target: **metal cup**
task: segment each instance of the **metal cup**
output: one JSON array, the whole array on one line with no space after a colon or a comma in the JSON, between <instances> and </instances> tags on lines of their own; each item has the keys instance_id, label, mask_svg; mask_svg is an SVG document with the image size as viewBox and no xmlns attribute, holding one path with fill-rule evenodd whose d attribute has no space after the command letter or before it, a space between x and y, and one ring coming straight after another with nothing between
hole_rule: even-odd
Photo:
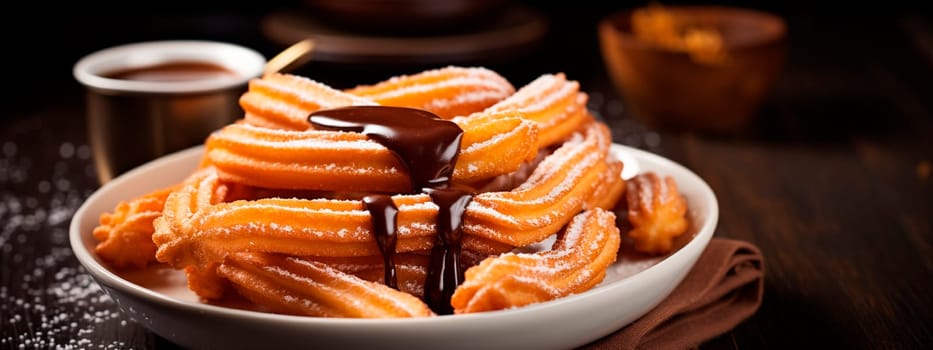
<instances>
[{"instance_id":1,"label":"metal cup","mask_svg":"<svg viewBox=\"0 0 933 350\"><path fill-rule=\"evenodd\" d=\"M266 60L260 53L248 48L223 42L178 40L135 43L108 48L85 56L76 63L73 70L74 77L86 88L86 107L89 136L99 180L103 184L124 172L163 155L201 144L211 132L242 117L244 113L237 100L246 90L248 81L262 74Z\"/></svg>"}]
</instances>

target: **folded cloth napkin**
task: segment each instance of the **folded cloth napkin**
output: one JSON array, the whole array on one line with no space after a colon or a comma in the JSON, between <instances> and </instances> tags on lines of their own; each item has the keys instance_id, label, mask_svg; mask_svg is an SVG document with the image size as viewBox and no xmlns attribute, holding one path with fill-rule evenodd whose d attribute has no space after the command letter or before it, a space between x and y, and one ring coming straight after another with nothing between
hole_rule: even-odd
<instances>
[{"instance_id":1,"label":"folded cloth napkin","mask_svg":"<svg viewBox=\"0 0 933 350\"><path fill-rule=\"evenodd\" d=\"M764 282L764 271L763 258L758 248L749 242L714 237L691 271L666 299L644 316L618 331L588 345L583 349L686 349L695 347L732 329L757 311L763 298Z\"/></svg>"}]
</instances>

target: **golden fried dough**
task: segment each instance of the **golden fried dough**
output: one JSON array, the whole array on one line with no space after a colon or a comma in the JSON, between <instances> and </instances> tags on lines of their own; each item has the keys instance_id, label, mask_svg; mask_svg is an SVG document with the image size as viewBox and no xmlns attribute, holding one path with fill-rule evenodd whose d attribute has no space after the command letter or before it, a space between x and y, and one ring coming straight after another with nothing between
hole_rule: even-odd
<instances>
[{"instance_id":1,"label":"golden fried dough","mask_svg":"<svg viewBox=\"0 0 933 350\"><path fill-rule=\"evenodd\" d=\"M548 301L588 290L603 280L607 267L615 262L620 242L619 230L615 225L615 214L601 209L593 209L575 216L560 235L551 250L535 253L508 253L489 258L468 269L465 280L454 292L451 302L456 314L508 309Z\"/></svg>"},{"instance_id":2,"label":"golden fried dough","mask_svg":"<svg viewBox=\"0 0 933 350\"><path fill-rule=\"evenodd\" d=\"M669 253L672 249L673 239L685 233L689 225L686 216L687 207L685 198L679 193L677 185L673 178L668 176L663 178L652 172L647 172L636 176L627 182L626 199L628 206L627 218L633 227L628 234L634 241L635 249L644 253L657 254Z\"/></svg>"},{"instance_id":3,"label":"golden fried dough","mask_svg":"<svg viewBox=\"0 0 933 350\"><path fill-rule=\"evenodd\" d=\"M289 189L303 189L333 191L369 191L394 193L411 191L403 165L388 149L358 133L313 130L305 131L278 130L237 123L225 127L211 135L206 142L207 159L216 167L224 180L256 186ZM469 127L461 144L461 155L454 172L454 182L470 183L487 179L517 170L523 163L533 158L537 152L535 140L538 133L533 123L517 117L463 122Z\"/></svg>"},{"instance_id":4,"label":"golden fried dough","mask_svg":"<svg viewBox=\"0 0 933 350\"><path fill-rule=\"evenodd\" d=\"M390 288L382 284L363 280L352 275L344 273L323 263L289 256L255 253L239 253L231 255L217 268L219 275L227 279L245 297L258 304L280 313L324 317L375 318L423 317L433 316L433 312L418 298L410 294Z\"/></svg>"},{"instance_id":5,"label":"golden fried dough","mask_svg":"<svg viewBox=\"0 0 933 350\"><path fill-rule=\"evenodd\" d=\"M429 111L445 119L467 115L480 111L513 94L515 90L511 83L497 73L488 69L479 67L463 67L450 66L424 71L416 74L396 76L382 82L371 85L362 85L344 91L367 99L382 105L416 108Z\"/></svg>"}]
</instances>

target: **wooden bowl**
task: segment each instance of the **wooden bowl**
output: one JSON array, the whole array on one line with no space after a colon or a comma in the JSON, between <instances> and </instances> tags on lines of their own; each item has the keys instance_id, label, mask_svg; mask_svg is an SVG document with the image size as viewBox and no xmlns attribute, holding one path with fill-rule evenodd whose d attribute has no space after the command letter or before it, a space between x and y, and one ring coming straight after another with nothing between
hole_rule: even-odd
<instances>
[{"instance_id":1,"label":"wooden bowl","mask_svg":"<svg viewBox=\"0 0 933 350\"><path fill-rule=\"evenodd\" d=\"M632 9L611 14L600 20L598 31L603 59L615 87L634 116L659 127L719 134L739 132L749 126L783 66L786 47L786 27L783 19L775 15L755 10L720 6L664 6L669 13L690 23L715 28L721 35L723 46L729 59L724 63L716 65L699 63L686 52L651 44L636 38L632 31Z\"/></svg>"}]
</instances>

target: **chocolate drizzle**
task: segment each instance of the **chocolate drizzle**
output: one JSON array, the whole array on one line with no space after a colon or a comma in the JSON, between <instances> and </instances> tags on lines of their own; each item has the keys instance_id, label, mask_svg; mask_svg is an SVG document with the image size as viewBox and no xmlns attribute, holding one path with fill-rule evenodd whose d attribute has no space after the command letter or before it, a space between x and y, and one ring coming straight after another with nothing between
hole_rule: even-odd
<instances>
[{"instance_id":1,"label":"chocolate drizzle","mask_svg":"<svg viewBox=\"0 0 933 350\"><path fill-rule=\"evenodd\" d=\"M398 209L389 195L377 194L364 196L363 201L367 209L371 213L373 231L377 244L383 256L385 269L384 276L385 285L398 289L396 270L396 266L394 260L396 248L397 234L397 219Z\"/></svg>"},{"instance_id":2,"label":"chocolate drizzle","mask_svg":"<svg viewBox=\"0 0 933 350\"><path fill-rule=\"evenodd\" d=\"M352 106L318 111L311 114L308 119L315 129L358 132L366 135L372 140L388 148L406 168L411 184L411 194L424 187L443 188L448 186L458 156L463 131L455 123L438 118L435 114L424 110L410 108L377 106Z\"/></svg>"},{"instance_id":3,"label":"chocolate drizzle","mask_svg":"<svg viewBox=\"0 0 933 350\"><path fill-rule=\"evenodd\" d=\"M428 194L433 202L439 207L436 226L437 233L425 283L424 301L438 314L449 314L453 311L450 305L450 298L456 288L463 280L463 268L460 262L462 232L461 227L463 214L472 197L471 191L451 187L450 182L459 152L463 132L455 123L441 119L427 111L412 108L377 106L352 106L314 112L307 119L316 129L327 130L360 132L389 149L405 168L410 180L411 193L422 192ZM388 195L377 194L365 197L364 201L372 217L374 235L384 257L386 284L397 288L396 276L396 270L394 262L398 210Z\"/></svg>"},{"instance_id":4,"label":"chocolate drizzle","mask_svg":"<svg viewBox=\"0 0 933 350\"><path fill-rule=\"evenodd\" d=\"M428 273L424 285L424 299L437 314L452 314L453 310L450 304L450 299L454 291L463 281L463 269L460 262L462 235L461 227L463 214L472 197L469 193L455 188L437 189L427 189L423 191L430 195L433 202L439 206L436 225L437 234L433 248Z\"/></svg>"}]
</instances>

